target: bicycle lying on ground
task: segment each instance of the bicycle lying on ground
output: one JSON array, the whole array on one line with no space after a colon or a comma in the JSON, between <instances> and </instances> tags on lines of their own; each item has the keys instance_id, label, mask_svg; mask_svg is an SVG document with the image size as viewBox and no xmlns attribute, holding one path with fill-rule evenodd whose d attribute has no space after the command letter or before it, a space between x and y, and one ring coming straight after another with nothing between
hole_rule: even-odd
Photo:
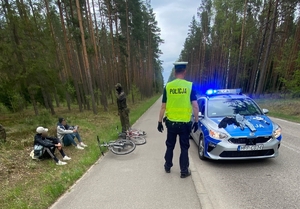
<instances>
[{"instance_id":1,"label":"bicycle lying on ground","mask_svg":"<svg viewBox=\"0 0 300 209\"><path fill-rule=\"evenodd\" d=\"M120 138L127 139L132 141L137 145L142 145L146 143L146 132L135 129L131 129L130 127L130 129L123 133L118 133L118 135Z\"/></svg>"},{"instance_id":2,"label":"bicycle lying on ground","mask_svg":"<svg viewBox=\"0 0 300 209\"><path fill-rule=\"evenodd\" d=\"M104 155L104 153L102 149L102 147L106 147L113 153L117 155L125 155L131 153L136 148L136 144L132 141L127 139L119 139L114 141L104 142L101 144L99 137L97 135L97 139L98 145L100 149L101 154Z\"/></svg>"},{"instance_id":3,"label":"bicycle lying on ground","mask_svg":"<svg viewBox=\"0 0 300 209\"><path fill-rule=\"evenodd\" d=\"M140 136L145 137L147 136L145 135L147 135L145 131L140 130L132 128L129 128L128 131L132 133L131 134Z\"/></svg>"}]
</instances>

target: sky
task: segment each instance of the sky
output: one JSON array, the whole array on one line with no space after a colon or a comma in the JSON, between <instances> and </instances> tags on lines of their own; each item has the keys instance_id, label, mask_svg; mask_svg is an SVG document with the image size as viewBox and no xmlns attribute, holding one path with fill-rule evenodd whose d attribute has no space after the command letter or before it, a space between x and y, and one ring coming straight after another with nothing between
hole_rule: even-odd
<instances>
[{"instance_id":1,"label":"sky","mask_svg":"<svg viewBox=\"0 0 300 209\"><path fill-rule=\"evenodd\" d=\"M151 0L151 7L153 8L158 24L158 26L161 30L161 37L164 41L164 44L161 45L160 48L163 53L160 58L163 62L163 76L166 84L173 67L173 63L178 59L188 33L189 26L192 20L192 17L197 15L197 8L199 7L201 0Z\"/></svg>"}]
</instances>

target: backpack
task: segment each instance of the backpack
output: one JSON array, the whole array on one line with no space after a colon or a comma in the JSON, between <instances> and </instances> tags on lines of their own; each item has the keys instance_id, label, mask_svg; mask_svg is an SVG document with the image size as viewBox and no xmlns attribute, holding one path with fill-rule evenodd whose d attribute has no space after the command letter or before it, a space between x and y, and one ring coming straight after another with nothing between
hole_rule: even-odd
<instances>
[{"instance_id":1,"label":"backpack","mask_svg":"<svg viewBox=\"0 0 300 209\"><path fill-rule=\"evenodd\" d=\"M34 145L34 151L33 149L34 153L34 157L37 158L41 158L44 153L44 147L41 145Z\"/></svg>"}]
</instances>

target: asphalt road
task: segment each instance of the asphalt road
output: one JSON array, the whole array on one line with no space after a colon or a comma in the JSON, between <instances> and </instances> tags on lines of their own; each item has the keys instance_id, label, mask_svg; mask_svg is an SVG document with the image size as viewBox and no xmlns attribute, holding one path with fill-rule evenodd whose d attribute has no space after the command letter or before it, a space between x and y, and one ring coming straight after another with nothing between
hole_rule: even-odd
<instances>
[{"instance_id":1,"label":"asphalt road","mask_svg":"<svg viewBox=\"0 0 300 209\"><path fill-rule=\"evenodd\" d=\"M272 118L276 122L283 128L283 137L278 157L266 160L236 161L201 161L198 157L197 151L195 143L191 144L190 154L199 173L203 184L211 202L214 208L219 209L300 209L300 124Z\"/></svg>"},{"instance_id":2,"label":"asphalt road","mask_svg":"<svg viewBox=\"0 0 300 209\"><path fill-rule=\"evenodd\" d=\"M170 174L165 173L164 168L164 159L166 132L162 133L157 131L157 122L161 103L159 99L134 125L134 127L143 130L147 132L147 143L144 145L137 146L133 153L123 156L117 156L110 152L100 159L90 170L51 207L53 209L69 208L76 209L89 208L114 209L118 208L127 209L184 209L190 209L201 208L198 192L205 196L205 193L200 189L195 187L193 179L190 177L183 179L180 178L179 160L179 150L177 145L174 155L174 165ZM193 169L193 176L197 177L197 172Z\"/></svg>"},{"instance_id":3,"label":"asphalt road","mask_svg":"<svg viewBox=\"0 0 300 209\"><path fill-rule=\"evenodd\" d=\"M196 145L191 140L190 157L190 167L192 171L192 176L185 179L180 178L178 161L179 153L179 146L178 142L174 155L174 165L170 174L166 174L163 169L164 159L166 131L162 134L156 130L158 114L161 103L159 99L133 126L147 132L147 144L138 146L134 152L125 156L119 156L108 153L103 157L71 188L51 207L52 209L69 208L75 209L80 208L100 208L107 209L114 208L135 209L157 209L164 208L180 209L184 208L191 209L199 208L206 209L285 209L300 209L300 165L299 161L300 149L300 124L274 119L283 129L283 138L280 149L279 157L273 159L249 161L201 161L198 157Z\"/></svg>"}]
</instances>

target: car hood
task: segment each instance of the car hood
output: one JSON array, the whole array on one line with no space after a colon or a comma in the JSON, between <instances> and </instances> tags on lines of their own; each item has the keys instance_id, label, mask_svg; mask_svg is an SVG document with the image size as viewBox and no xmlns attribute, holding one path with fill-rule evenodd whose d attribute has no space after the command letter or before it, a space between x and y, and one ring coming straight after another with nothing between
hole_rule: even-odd
<instances>
[{"instance_id":1,"label":"car hood","mask_svg":"<svg viewBox=\"0 0 300 209\"><path fill-rule=\"evenodd\" d=\"M227 133L233 137L248 136L254 136L252 137L259 136L267 136L272 135L273 131L273 122L267 116L263 115L258 115L260 116L245 116L245 118L249 123L253 125L256 130L257 131L252 132L249 127L245 125L244 129L242 131L241 127L234 125L235 124L227 125L224 129L222 128L218 128L218 124L221 122L224 117L216 118L210 118L210 119L214 124L213 126L220 130L222 130L220 129L226 130Z\"/></svg>"}]
</instances>

